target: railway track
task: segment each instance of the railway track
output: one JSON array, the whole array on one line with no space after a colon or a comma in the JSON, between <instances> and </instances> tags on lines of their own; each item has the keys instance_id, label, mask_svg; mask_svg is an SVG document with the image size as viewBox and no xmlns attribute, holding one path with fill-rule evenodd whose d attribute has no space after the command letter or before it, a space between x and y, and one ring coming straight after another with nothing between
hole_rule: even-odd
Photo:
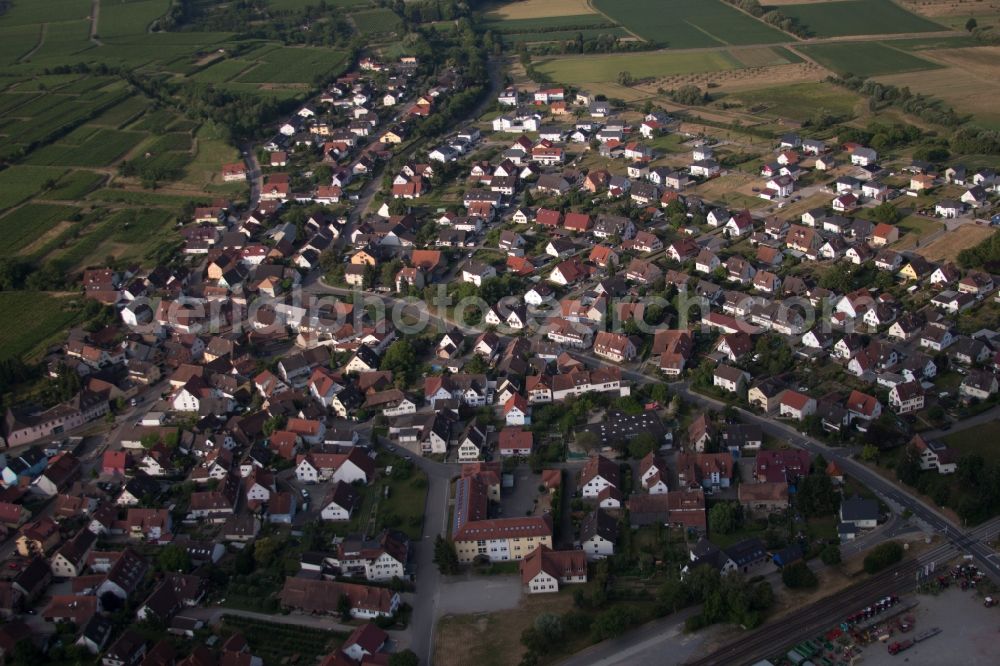
<instances>
[{"instance_id":1,"label":"railway track","mask_svg":"<svg viewBox=\"0 0 1000 666\"><path fill-rule=\"evenodd\" d=\"M813 637L834 626L850 614L872 604L882 597L893 594L898 595L913 590L917 572L930 563L942 564L960 555L963 543L972 538L977 538L996 529L992 522L969 532L968 537L960 542L945 542L910 560L800 610L786 618L763 627L707 656L688 662L688 666L740 666L754 663L775 655L784 648Z\"/></svg>"}]
</instances>

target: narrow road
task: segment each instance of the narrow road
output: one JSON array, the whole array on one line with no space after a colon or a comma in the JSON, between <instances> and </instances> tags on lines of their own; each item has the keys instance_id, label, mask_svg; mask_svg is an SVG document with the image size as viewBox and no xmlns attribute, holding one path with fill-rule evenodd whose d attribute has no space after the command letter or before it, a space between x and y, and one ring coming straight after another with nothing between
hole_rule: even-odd
<instances>
[{"instance_id":1,"label":"narrow road","mask_svg":"<svg viewBox=\"0 0 1000 666\"><path fill-rule=\"evenodd\" d=\"M41 48L45 42L48 30L48 22L42 23L40 33L39 40L31 50L19 58L17 62L28 62L34 55Z\"/></svg>"},{"instance_id":2,"label":"narrow road","mask_svg":"<svg viewBox=\"0 0 1000 666\"><path fill-rule=\"evenodd\" d=\"M932 430L921 433L924 437L931 438L937 438L944 437L957 432L961 432L968 429L1000 419L1000 406L996 406L981 413L954 423L948 430Z\"/></svg>"},{"instance_id":3,"label":"narrow road","mask_svg":"<svg viewBox=\"0 0 1000 666\"><path fill-rule=\"evenodd\" d=\"M797 430L793 422L785 421L737 407L738 412L745 422L758 424L765 433L834 462L843 470L872 490L898 514L908 509L924 527L926 531L937 533L950 542L972 554L981 568L996 581L1000 581L1000 561L990 547L979 540L975 539L937 510L910 493L907 489L896 485L854 459L850 451L831 447ZM381 299L389 308L416 309L428 322L441 326L441 330L454 327L468 334L480 334L483 329L463 325L444 314L433 312L422 302L409 302L391 295L363 292L366 296ZM662 382L661 377L626 368L586 352L572 350L576 356L593 364L619 368L623 378L641 385ZM670 389L688 401L703 408L721 412L729 404L692 391L688 381L670 384ZM330 287L318 280L306 289L342 294L357 293L353 290ZM514 338L497 332L502 343L507 344Z\"/></svg>"},{"instance_id":4,"label":"narrow road","mask_svg":"<svg viewBox=\"0 0 1000 666\"><path fill-rule=\"evenodd\" d=\"M245 142L239 146L243 159L248 171L248 178L250 182L249 207L250 210L255 210L259 204L263 185L263 177L262 170L256 155L255 147L249 142Z\"/></svg>"}]
</instances>

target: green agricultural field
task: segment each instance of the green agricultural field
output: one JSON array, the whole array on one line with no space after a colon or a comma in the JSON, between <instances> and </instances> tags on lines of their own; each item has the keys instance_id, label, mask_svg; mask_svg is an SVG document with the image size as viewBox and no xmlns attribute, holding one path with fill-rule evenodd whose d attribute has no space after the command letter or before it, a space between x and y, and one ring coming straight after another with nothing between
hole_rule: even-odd
<instances>
[{"instance_id":1,"label":"green agricultural field","mask_svg":"<svg viewBox=\"0 0 1000 666\"><path fill-rule=\"evenodd\" d=\"M222 83L236 77L248 68L254 63L239 58L220 60L190 76L192 80L205 83Z\"/></svg>"},{"instance_id":2,"label":"green agricultural field","mask_svg":"<svg viewBox=\"0 0 1000 666\"><path fill-rule=\"evenodd\" d=\"M128 98L119 104L107 110L97 118L91 121L91 124L101 126L119 129L138 118L144 112L149 108L149 103L143 96L133 96Z\"/></svg>"},{"instance_id":3,"label":"green agricultural field","mask_svg":"<svg viewBox=\"0 0 1000 666\"><path fill-rule=\"evenodd\" d=\"M164 194L157 192L109 188L96 190L87 196L87 200L100 202L119 203L141 206L154 206L179 208L189 201L193 200L204 205L210 204L210 197L205 196L199 201L198 197Z\"/></svg>"},{"instance_id":4,"label":"green agricultural field","mask_svg":"<svg viewBox=\"0 0 1000 666\"><path fill-rule=\"evenodd\" d=\"M840 0L836 2L817 2L793 5L783 5L779 7L780 11L790 17L797 19L803 24L817 37L834 37L855 35L892 34L943 31L944 27L925 18L916 15L907 11L891 0Z\"/></svg>"},{"instance_id":5,"label":"green agricultural field","mask_svg":"<svg viewBox=\"0 0 1000 666\"><path fill-rule=\"evenodd\" d=\"M740 63L726 51L693 53L649 52L592 56L575 56L537 61L535 68L555 81L566 84L577 84L616 81L620 72L627 71L635 78L655 77L686 73L712 72L740 68Z\"/></svg>"},{"instance_id":6,"label":"green agricultural field","mask_svg":"<svg viewBox=\"0 0 1000 666\"><path fill-rule=\"evenodd\" d=\"M357 12L350 15L354 22L359 32L362 36L366 36L378 34L386 34L398 31L402 26L402 21L399 16L390 10L381 8L365 11Z\"/></svg>"},{"instance_id":7,"label":"green agricultural field","mask_svg":"<svg viewBox=\"0 0 1000 666\"><path fill-rule=\"evenodd\" d=\"M850 117L854 115L854 107L860 98L854 94L828 83L817 82L796 84L731 93L725 97L725 101L739 100L749 109L798 121L806 121L818 111L825 111L840 117Z\"/></svg>"},{"instance_id":8,"label":"green agricultural field","mask_svg":"<svg viewBox=\"0 0 1000 666\"><path fill-rule=\"evenodd\" d=\"M47 23L45 30L45 35L41 46L31 57L31 61L55 58L61 58L84 50L92 46L89 38L90 28L90 22L86 20L78 20Z\"/></svg>"},{"instance_id":9,"label":"green agricultural field","mask_svg":"<svg viewBox=\"0 0 1000 666\"><path fill-rule=\"evenodd\" d=\"M674 48L694 48L727 45L740 45L763 44L792 41L792 37L718 0L594 0L594 6L609 17L645 40Z\"/></svg>"},{"instance_id":10,"label":"green agricultural field","mask_svg":"<svg viewBox=\"0 0 1000 666\"><path fill-rule=\"evenodd\" d=\"M69 172L57 182L56 187L46 193L46 199L72 201L81 199L101 185L107 177L103 174L90 171L75 170Z\"/></svg>"},{"instance_id":11,"label":"green agricultural field","mask_svg":"<svg viewBox=\"0 0 1000 666\"><path fill-rule=\"evenodd\" d=\"M44 204L28 203L0 217L0 232L5 240L0 254L7 256L15 254L32 243L59 223L68 220L79 212L79 208L52 204Z\"/></svg>"},{"instance_id":12,"label":"green agricultural field","mask_svg":"<svg viewBox=\"0 0 1000 666\"><path fill-rule=\"evenodd\" d=\"M17 325L0 327L0 356L8 358L41 353L54 338L61 338L65 329L73 324L79 316L77 311L69 306L76 301L75 297L57 297L41 292L19 291L0 292L0 318L6 321L17 322Z\"/></svg>"},{"instance_id":13,"label":"green agricultural field","mask_svg":"<svg viewBox=\"0 0 1000 666\"><path fill-rule=\"evenodd\" d=\"M249 70L238 79L243 83L311 83L317 75L326 75L342 69L346 61L346 54L341 51L323 48L295 47L284 47L265 54L263 63Z\"/></svg>"},{"instance_id":14,"label":"green agricultural field","mask_svg":"<svg viewBox=\"0 0 1000 666\"><path fill-rule=\"evenodd\" d=\"M41 27L37 25L21 25L0 29L0 63L7 64L14 63L33 49L40 39ZM1 21L0 25L7 25Z\"/></svg>"},{"instance_id":15,"label":"green agricultural field","mask_svg":"<svg viewBox=\"0 0 1000 666\"><path fill-rule=\"evenodd\" d=\"M804 45L795 47L824 67L842 75L848 73L866 77L940 68L942 66L935 63L877 42L858 42L856 43L835 43Z\"/></svg>"},{"instance_id":16,"label":"green agricultural field","mask_svg":"<svg viewBox=\"0 0 1000 666\"><path fill-rule=\"evenodd\" d=\"M0 211L20 204L43 190L47 184L53 184L64 175L67 169L55 168L43 168L15 165L0 171Z\"/></svg>"},{"instance_id":17,"label":"green agricultural field","mask_svg":"<svg viewBox=\"0 0 1000 666\"><path fill-rule=\"evenodd\" d=\"M26 160L27 164L46 166L76 166L103 167L111 165L139 143L143 138L143 134L136 132L130 132L101 128L89 134L85 140L75 144L71 141L82 131L89 132L91 128L84 127L69 134L65 140L44 147L36 151Z\"/></svg>"},{"instance_id":18,"label":"green agricultural field","mask_svg":"<svg viewBox=\"0 0 1000 666\"><path fill-rule=\"evenodd\" d=\"M127 3L113 2L102 2L99 25L99 37L103 40L128 35L144 33L153 21L159 17L163 16L170 4L167 0L133 0Z\"/></svg>"},{"instance_id":19,"label":"green agricultural field","mask_svg":"<svg viewBox=\"0 0 1000 666\"><path fill-rule=\"evenodd\" d=\"M10 3L6 11L0 18L0 27L30 24L38 24L56 19L63 21L78 19L84 19L90 14L91 6L91 0L16 0Z\"/></svg>"},{"instance_id":20,"label":"green agricultural field","mask_svg":"<svg viewBox=\"0 0 1000 666\"><path fill-rule=\"evenodd\" d=\"M579 34L584 40L604 35L612 35L618 37L628 37L629 33L624 28L618 27L598 28L574 30L539 32L531 32L508 34L502 34L503 43L512 44L523 42L546 42L575 40Z\"/></svg>"},{"instance_id":21,"label":"green agricultural field","mask_svg":"<svg viewBox=\"0 0 1000 666\"><path fill-rule=\"evenodd\" d=\"M89 265L103 263L108 255L113 255L124 260L142 260L148 252L162 243L171 240L170 232L175 218L175 212L158 209L127 209L118 211L90 226L64 250L50 254L46 259L55 260L69 269L81 269Z\"/></svg>"},{"instance_id":22,"label":"green agricultural field","mask_svg":"<svg viewBox=\"0 0 1000 666\"><path fill-rule=\"evenodd\" d=\"M42 95L40 92L8 92L0 93L0 115L8 119L12 116L17 116L21 115L18 111L20 108L30 103Z\"/></svg>"}]
</instances>

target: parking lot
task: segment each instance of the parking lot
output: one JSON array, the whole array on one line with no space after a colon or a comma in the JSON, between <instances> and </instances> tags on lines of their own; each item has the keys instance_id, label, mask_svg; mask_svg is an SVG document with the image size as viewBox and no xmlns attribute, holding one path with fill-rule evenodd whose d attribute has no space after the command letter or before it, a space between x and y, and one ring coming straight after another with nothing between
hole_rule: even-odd
<instances>
[{"instance_id":1,"label":"parking lot","mask_svg":"<svg viewBox=\"0 0 1000 666\"><path fill-rule=\"evenodd\" d=\"M539 497L538 487L541 482L541 475L533 474L528 467L522 465L514 473L514 488L502 489L501 496L502 516L513 517L528 515L535 508L535 500Z\"/></svg>"},{"instance_id":2,"label":"parking lot","mask_svg":"<svg viewBox=\"0 0 1000 666\"><path fill-rule=\"evenodd\" d=\"M917 597L919 605L908 614L913 615L916 621L914 630L906 634L898 634L889 638L888 643L904 640L932 628L941 628L941 633L897 655L889 655L886 643L877 642L862 650L862 658L866 664L889 666L906 662L913 664L997 664L997 640L1000 636L1000 607L988 608L984 607L982 598L973 591L963 591L954 586L937 595L921 595Z\"/></svg>"}]
</instances>

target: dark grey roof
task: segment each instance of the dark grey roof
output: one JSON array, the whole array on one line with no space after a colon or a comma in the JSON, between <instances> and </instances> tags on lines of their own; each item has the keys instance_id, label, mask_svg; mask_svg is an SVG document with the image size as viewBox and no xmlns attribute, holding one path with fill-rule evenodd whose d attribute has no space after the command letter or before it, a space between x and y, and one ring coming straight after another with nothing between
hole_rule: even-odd
<instances>
[{"instance_id":1,"label":"dark grey roof","mask_svg":"<svg viewBox=\"0 0 1000 666\"><path fill-rule=\"evenodd\" d=\"M851 498L843 500L841 506L841 519L845 522L849 522L873 520L877 520L879 515L879 506L876 500L862 498L857 495Z\"/></svg>"}]
</instances>

